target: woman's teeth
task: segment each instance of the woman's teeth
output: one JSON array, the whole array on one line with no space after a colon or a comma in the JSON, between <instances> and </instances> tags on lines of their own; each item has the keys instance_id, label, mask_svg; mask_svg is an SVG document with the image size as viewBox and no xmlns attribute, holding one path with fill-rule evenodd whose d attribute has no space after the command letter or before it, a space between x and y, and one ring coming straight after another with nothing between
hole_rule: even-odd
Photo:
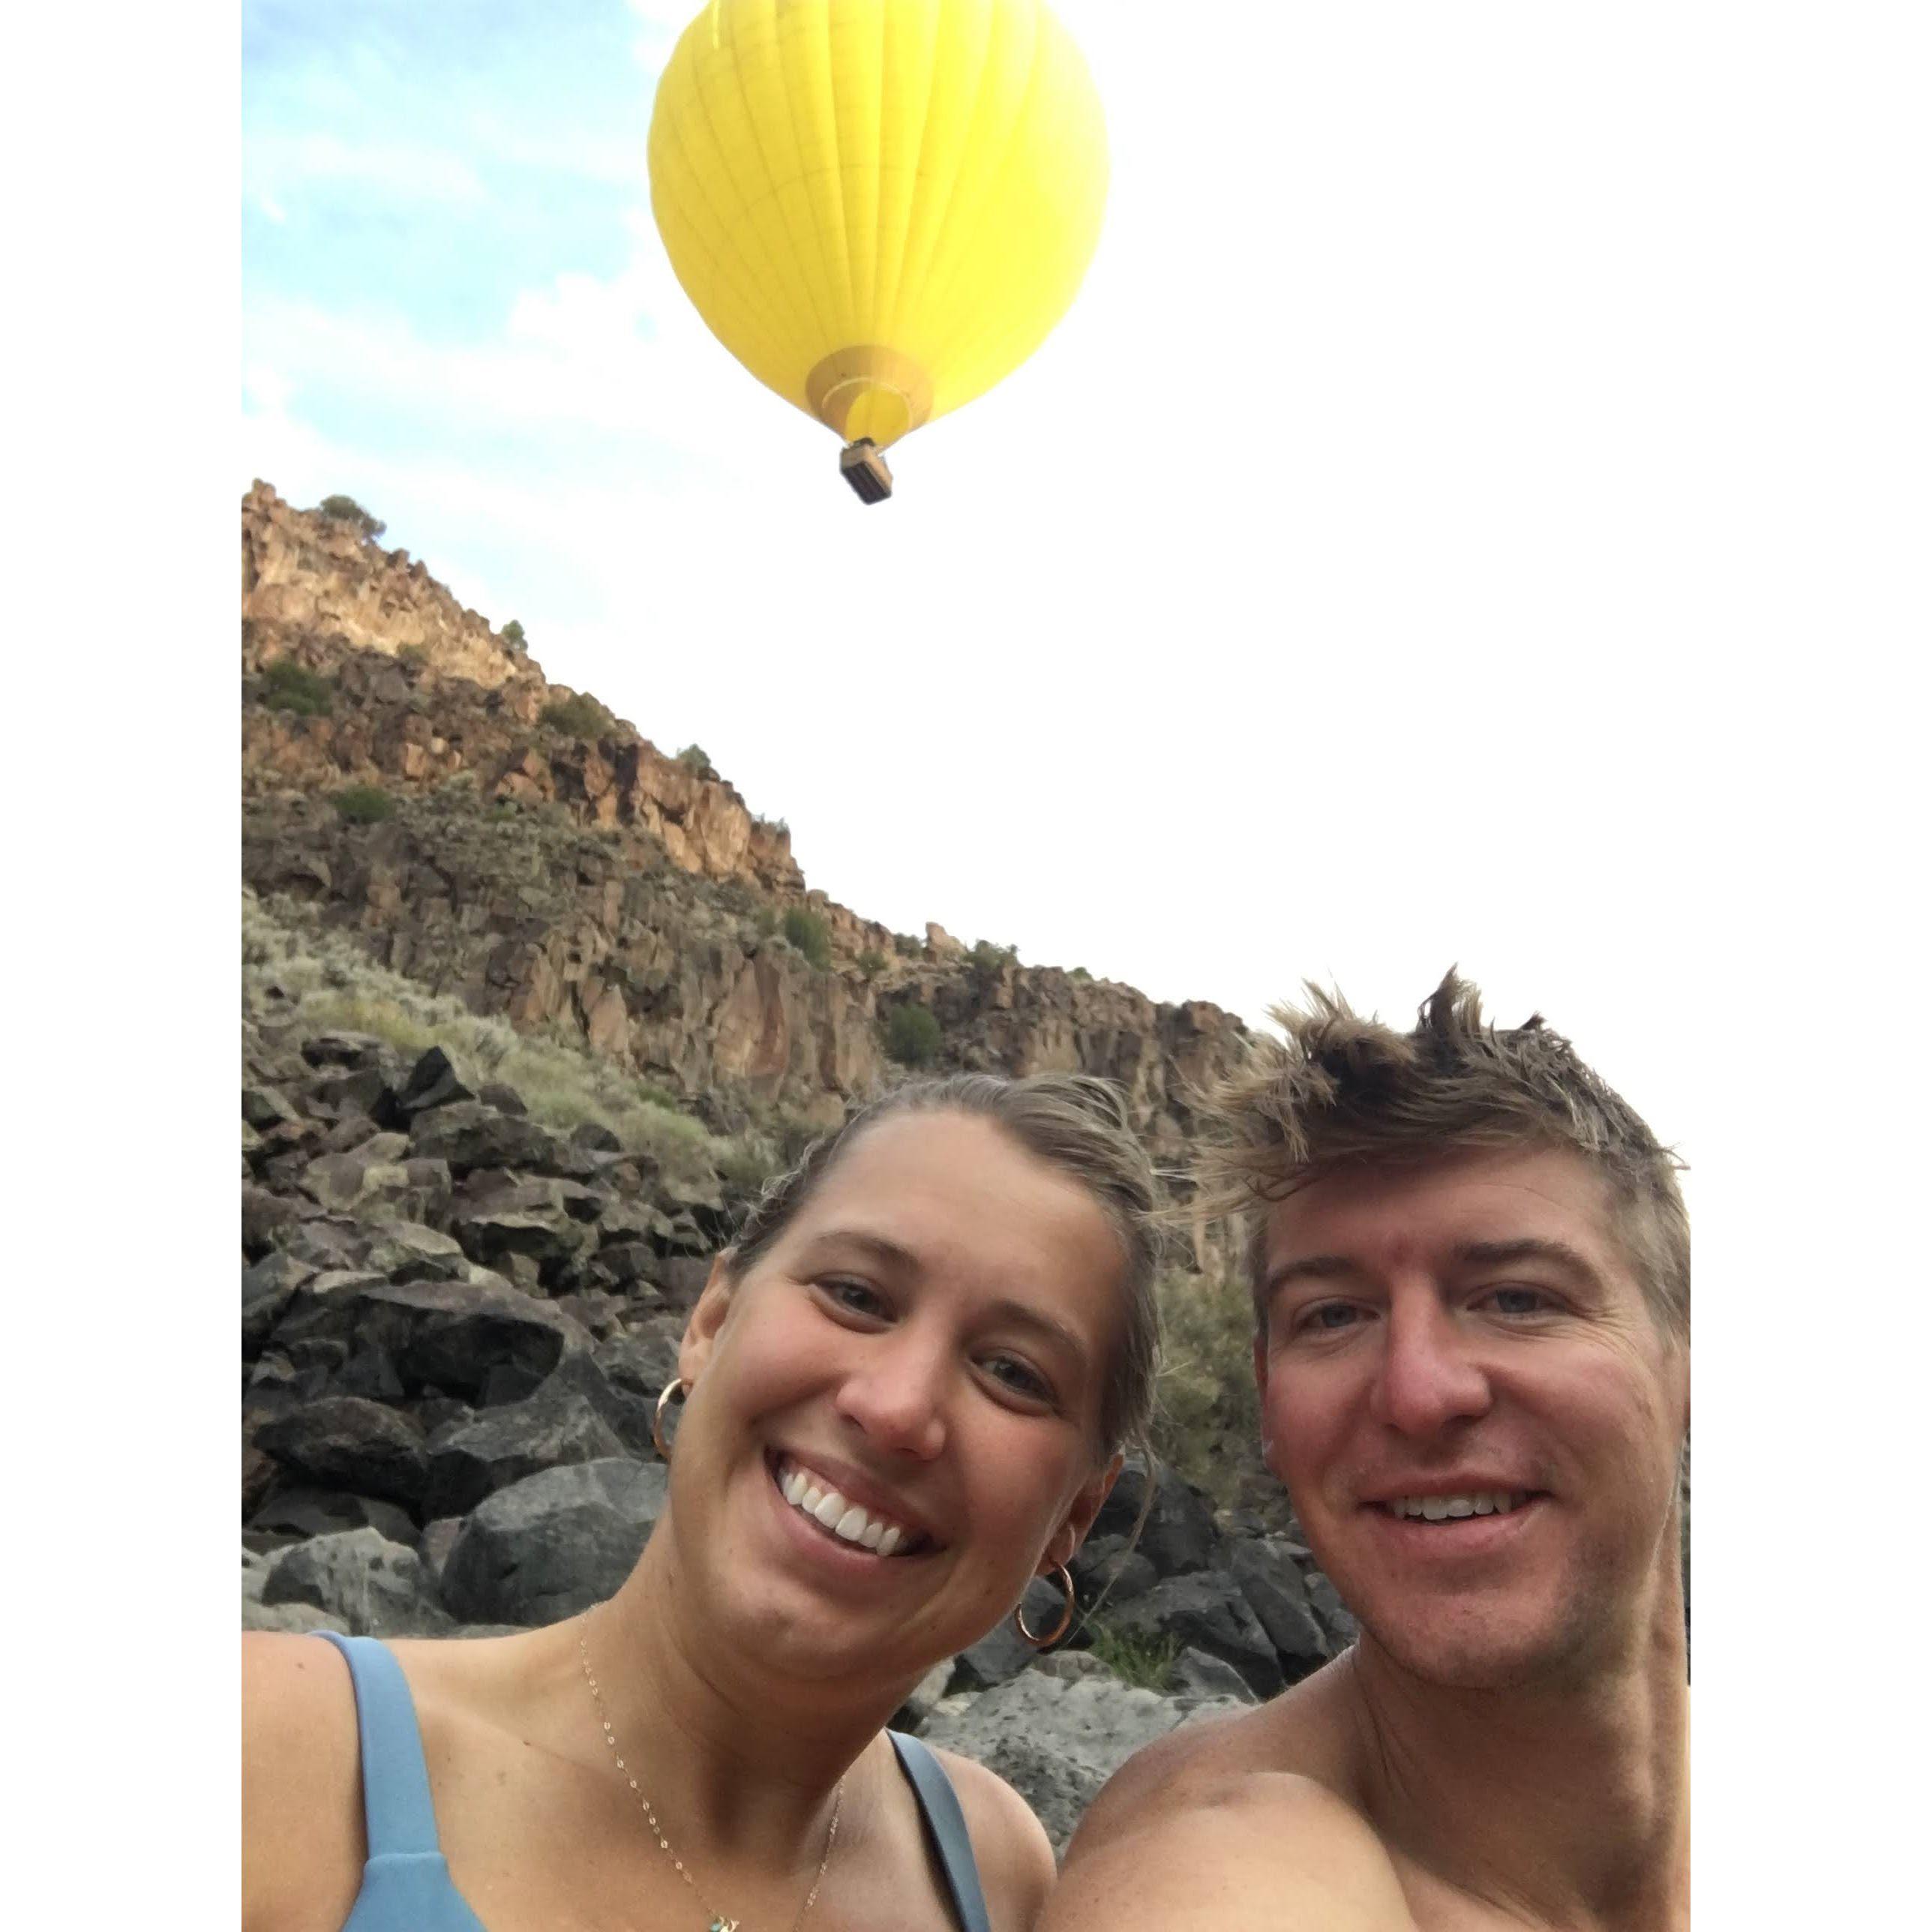
<instances>
[{"instance_id":1,"label":"woman's teeth","mask_svg":"<svg viewBox=\"0 0 1932 1932\"><path fill-rule=\"evenodd\" d=\"M802 1469L794 1468L784 1475L780 1487L786 1501L842 1540L859 1544L883 1557L890 1557L907 1540L907 1533L898 1526L869 1516L865 1510L849 1502L836 1490L824 1486Z\"/></svg>"}]
</instances>

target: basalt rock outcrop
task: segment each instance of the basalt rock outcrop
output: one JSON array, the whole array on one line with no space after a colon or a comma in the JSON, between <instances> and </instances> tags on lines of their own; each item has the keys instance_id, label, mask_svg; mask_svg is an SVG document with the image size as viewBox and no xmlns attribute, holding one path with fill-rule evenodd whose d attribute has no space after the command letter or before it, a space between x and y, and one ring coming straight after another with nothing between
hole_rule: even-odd
<instances>
[{"instance_id":1,"label":"basalt rock outcrop","mask_svg":"<svg viewBox=\"0 0 1932 1932\"><path fill-rule=\"evenodd\" d=\"M896 1005L922 1005L938 1023L938 1066L1005 1071L1087 1070L1121 1082L1140 1130L1162 1153L1176 1152L1189 1133L1191 1089L1228 1065L1244 1036L1237 1018L1206 1002L1158 1005L1130 987L1051 968L1023 967L1001 948L966 948L932 925L922 940L895 933L806 888L784 826L760 820L708 766L668 757L593 700L547 681L536 660L457 602L402 550L386 550L346 521L291 507L259 482L243 501L243 876L259 893L302 901L325 922L356 933L374 961L523 1028L555 1029L724 1118L781 1106L822 1118L889 1074L884 1029ZM803 950L783 936L787 914L804 914L820 937ZM361 812L344 811L343 794L361 788Z\"/></svg>"}]
</instances>

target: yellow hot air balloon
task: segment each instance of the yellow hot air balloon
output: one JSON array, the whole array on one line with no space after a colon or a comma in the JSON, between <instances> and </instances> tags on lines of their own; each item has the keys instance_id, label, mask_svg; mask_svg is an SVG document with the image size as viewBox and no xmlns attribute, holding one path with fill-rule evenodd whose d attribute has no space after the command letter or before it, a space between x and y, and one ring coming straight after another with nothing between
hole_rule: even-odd
<instances>
[{"instance_id":1,"label":"yellow hot air balloon","mask_svg":"<svg viewBox=\"0 0 1932 1932\"><path fill-rule=\"evenodd\" d=\"M758 380L841 435L842 470L865 501L890 495L892 479L879 452L910 430L983 394L1030 355L1072 302L1096 244L1107 185L1106 137L1098 95L1078 48L1040 0L712 0L682 34L658 87L648 145L652 209L677 279L712 332Z\"/></svg>"}]
</instances>

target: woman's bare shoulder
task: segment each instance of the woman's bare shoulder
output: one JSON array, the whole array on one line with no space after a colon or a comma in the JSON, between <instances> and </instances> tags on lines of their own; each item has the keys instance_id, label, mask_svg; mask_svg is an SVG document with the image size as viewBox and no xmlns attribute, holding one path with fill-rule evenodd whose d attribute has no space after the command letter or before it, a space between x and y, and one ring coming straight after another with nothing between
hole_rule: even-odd
<instances>
[{"instance_id":1,"label":"woman's bare shoulder","mask_svg":"<svg viewBox=\"0 0 1932 1932\"><path fill-rule=\"evenodd\" d=\"M332 1646L310 1636L253 1632L242 1636L243 1924L245 1932L334 1932L345 1922L358 1890L364 1853L358 1728L352 1688L346 1662Z\"/></svg>"},{"instance_id":2,"label":"woman's bare shoulder","mask_svg":"<svg viewBox=\"0 0 1932 1932\"><path fill-rule=\"evenodd\" d=\"M968 1830L994 1932L1028 1932L1054 1883L1057 1868L1052 1846L1043 1826L1024 1798L997 1773L976 1761L934 1746L934 1751L953 1785Z\"/></svg>"}]
</instances>

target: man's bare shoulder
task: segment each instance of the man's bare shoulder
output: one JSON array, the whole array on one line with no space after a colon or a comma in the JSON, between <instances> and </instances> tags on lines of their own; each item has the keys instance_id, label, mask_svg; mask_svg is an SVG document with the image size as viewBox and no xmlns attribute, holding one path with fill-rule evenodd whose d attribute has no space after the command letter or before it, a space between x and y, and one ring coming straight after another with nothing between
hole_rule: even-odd
<instances>
[{"instance_id":1,"label":"man's bare shoulder","mask_svg":"<svg viewBox=\"0 0 1932 1932\"><path fill-rule=\"evenodd\" d=\"M1325 1688L1310 1684L1258 1709L1184 1726L1135 1755L1102 1790L1077 1832L1040 1932L1132 1932L1136 1927L1226 1931L1250 1925L1283 1932L1304 1924L1328 1932L1414 1932L1412 1916L1394 1864L1377 1833L1346 1795L1346 1754L1337 1747Z\"/></svg>"}]
</instances>

